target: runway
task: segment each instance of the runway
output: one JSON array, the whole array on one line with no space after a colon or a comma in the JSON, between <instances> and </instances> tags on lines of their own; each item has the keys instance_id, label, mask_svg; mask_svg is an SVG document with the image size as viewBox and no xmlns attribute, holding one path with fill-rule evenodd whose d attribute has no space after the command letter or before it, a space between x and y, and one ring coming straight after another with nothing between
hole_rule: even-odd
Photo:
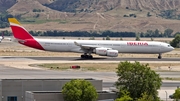
<instances>
[{"instance_id":1,"label":"runway","mask_svg":"<svg viewBox=\"0 0 180 101\"><path fill-rule=\"evenodd\" d=\"M0 59L1 60L0 63L1 63L0 68L0 79L81 79L86 79L91 78L104 81L103 82L102 87L107 90L114 87L114 83L117 81L118 77L117 77L115 72L103 72L83 71L74 70L58 71L41 68L41 69L30 68L26 68L28 64L44 62L45 63L50 63L55 61L57 62L61 62L63 63L67 61L70 63L74 61L81 62L83 61L90 62L88 61L92 62L96 61L97 62L105 62L110 61L108 62L117 61L115 62L124 61L136 61L153 62L164 63L168 62L172 63L174 62L179 63L180 59L180 58L165 58L161 59L153 58L118 58L108 58L100 57L92 59L86 59L88 60L81 59L78 57L29 57L5 56L1 56ZM162 88L159 92L159 97L160 95L161 99L164 99L165 91L168 91L168 97L169 95L169 94L173 94L174 90L178 87L176 86L180 86L180 82L174 81L163 81L162 84L161 88ZM180 72L156 72L161 75L159 76L161 77L180 77ZM12 67L16 65L21 67L19 68ZM4 64L6 63L7 65L5 66Z\"/></svg>"},{"instance_id":2,"label":"runway","mask_svg":"<svg viewBox=\"0 0 180 101\"><path fill-rule=\"evenodd\" d=\"M101 80L103 80L103 87L112 87L117 80L118 76L117 78L116 73L112 72L90 72L70 71L64 71L46 70L36 70L34 69L30 70L24 69L20 69L9 67L5 67L7 66L0 65L0 79L53 79L76 78L91 78ZM175 81L168 82L164 81L162 85L162 87L175 87L180 86L180 82L173 82ZM171 75L178 77L179 76L180 78L180 72L177 72L173 74L173 72L157 72L159 73L161 77L169 77Z\"/></svg>"},{"instance_id":3,"label":"runway","mask_svg":"<svg viewBox=\"0 0 180 101\"><path fill-rule=\"evenodd\" d=\"M94 61L92 60L99 61L161 61L159 62L164 61L178 61L176 62L180 61L180 58L164 58L160 59L154 58L122 58L124 57L120 58L119 57L117 58L111 57L113 58L105 57L97 57L96 59L96 57L92 59L82 59L79 57L18 57L14 56L12 57L0 57L2 59L21 59L23 58L35 60L50 60L54 61L52 60L67 61L83 61L81 60L86 61Z\"/></svg>"}]
</instances>

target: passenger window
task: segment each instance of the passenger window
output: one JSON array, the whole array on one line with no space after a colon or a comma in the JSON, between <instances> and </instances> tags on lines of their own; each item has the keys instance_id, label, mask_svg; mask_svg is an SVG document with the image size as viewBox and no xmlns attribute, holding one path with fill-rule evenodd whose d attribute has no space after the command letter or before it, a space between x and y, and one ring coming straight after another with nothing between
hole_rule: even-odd
<instances>
[{"instance_id":1,"label":"passenger window","mask_svg":"<svg viewBox=\"0 0 180 101\"><path fill-rule=\"evenodd\" d=\"M6 100L11 101L17 101L17 96L8 96L8 99Z\"/></svg>"}]
</instances>

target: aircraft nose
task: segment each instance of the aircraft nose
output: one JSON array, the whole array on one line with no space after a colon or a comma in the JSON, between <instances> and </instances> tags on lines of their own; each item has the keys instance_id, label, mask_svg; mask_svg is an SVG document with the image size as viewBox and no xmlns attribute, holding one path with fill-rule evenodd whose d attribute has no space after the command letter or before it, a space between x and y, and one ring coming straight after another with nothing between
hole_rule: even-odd
<instances>
[{"instance_id":1,"label":"aircraft nose","mask_svg":"<svg viewBox=\"0 0 180 101\"><path fill-rule=\"evenodd\" d=\"M170 46L172 47L169 47L170 52L171 51L174 50L174 47Z\"/></svg>"}]
</instances>

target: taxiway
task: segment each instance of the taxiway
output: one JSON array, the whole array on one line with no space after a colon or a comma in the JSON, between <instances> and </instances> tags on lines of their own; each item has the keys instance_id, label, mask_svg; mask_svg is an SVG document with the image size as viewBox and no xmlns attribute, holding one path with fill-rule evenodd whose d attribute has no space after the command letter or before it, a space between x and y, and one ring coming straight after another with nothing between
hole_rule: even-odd
<instances>
[{"instance_id":1,"label":"taxiway","mask_svg":"<svg viewBox=\"0 0 180 101\"><path fill-rule=\"evenodd\" d=\"M79 57L38 57L40 56L36 57L30 57L32 56L26 57L20 57L12 56L9 56L5 57L0 57L2 59L23 59L21 58L36 60L50 60L54 61L52 60L67 61L82 61L80 60L87 61L94 61L92 60L99 61L157 61L155 62L160 61L158 62L167 61L178 61L179 63L180 59L180 58L164 58L160 59L154 58L125 58L121 57L123 58L116 57L118 58L111 57L113 58L109 57L95 57L92 59L82 59Z\"/></svg>"}]
</instances>

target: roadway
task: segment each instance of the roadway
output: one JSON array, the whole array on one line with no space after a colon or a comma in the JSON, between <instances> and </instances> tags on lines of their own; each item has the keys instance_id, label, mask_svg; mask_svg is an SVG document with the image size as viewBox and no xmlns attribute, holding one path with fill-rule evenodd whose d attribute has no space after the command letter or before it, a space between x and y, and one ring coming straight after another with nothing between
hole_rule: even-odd
<instances>
[{"instance_id":1,"label":"roadway","mask_svg":"<svg viewBox=\"0 0 180 101\"><path fill-rule=\"evenodd\" d=\"M1 57L1 59L21 59L23 58L35 60L50 60L54 61L52 60L67 61L82 61L80 60L86 61L84 60L91 61L91 60L94 61L92 60L99 61L157 61L155 62L160 61L160 62L163 61L175 61L179 62L180 60L180 58L164 58L160 59L154 58L125 58L121 57L123 58L119 57L116 58L112 57L113 58L109 57L95 57L92 59L82 59L79 57L38 57L40 56L36 57L30 57L32 56L26 57L19 57L13 56L9 56L7 57Z\"/></svg>"},{"instance_id":2,"label":"roadway","mask_svg":"<svg viewBox=\"0 0 180 101\"><path fill-rule=\"evenodd\" d=\"M163 81L161 87L168 88L173 88L180 87L180 81ZM106 88L113 87L114 86L114 82L103 82L103 87Z\"/></svg>"}]
</instances>

